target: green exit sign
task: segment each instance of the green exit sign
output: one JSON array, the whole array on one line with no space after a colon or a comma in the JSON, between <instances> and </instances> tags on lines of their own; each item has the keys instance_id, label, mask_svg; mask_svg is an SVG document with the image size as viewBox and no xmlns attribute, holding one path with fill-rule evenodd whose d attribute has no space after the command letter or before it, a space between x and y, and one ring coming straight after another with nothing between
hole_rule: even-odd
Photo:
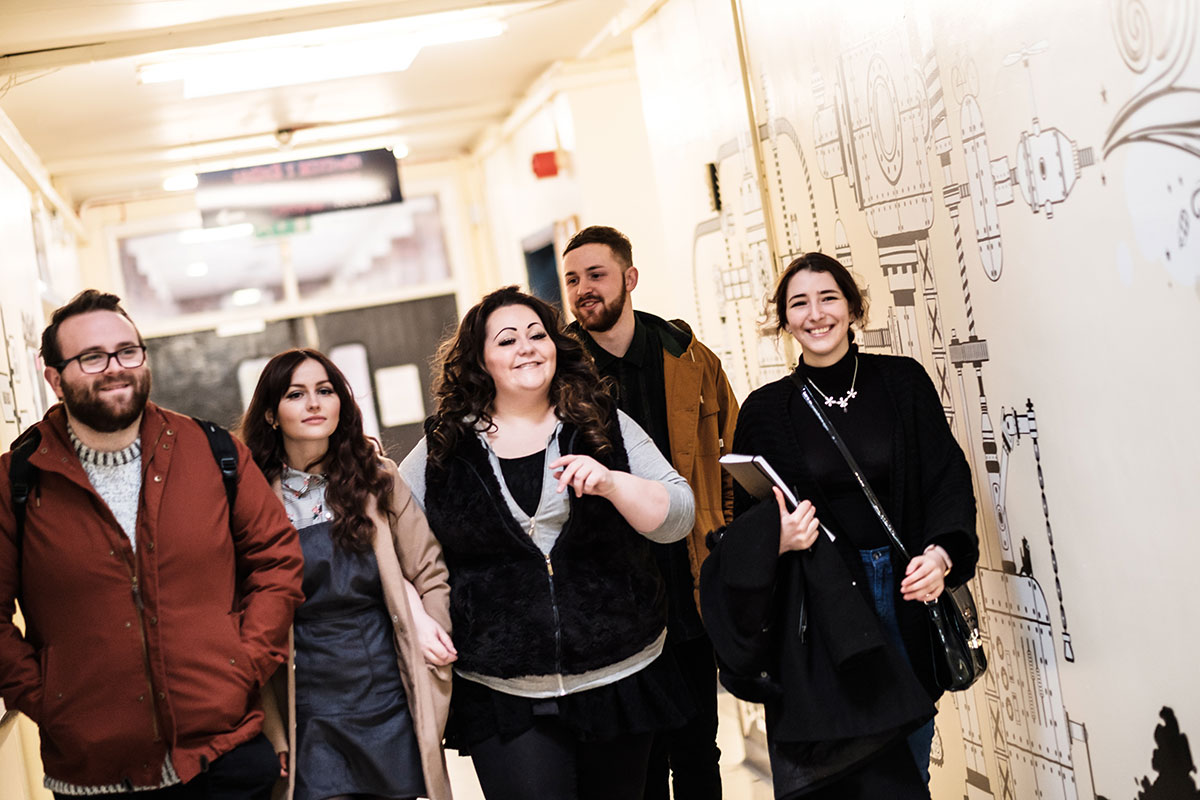
<instances>
[{"instance_id":1,"label":"green exit sign","mask_svg":"<svg viewBox=\"0 0 1200 800\"><path fill-rule=\"evenodd\" d=\"M310 232L311 227L310 218L306 217L280 219L275 221L266 227L256 228L255 236L259 238L265 238Z\"/></svg>"}]
</instances>

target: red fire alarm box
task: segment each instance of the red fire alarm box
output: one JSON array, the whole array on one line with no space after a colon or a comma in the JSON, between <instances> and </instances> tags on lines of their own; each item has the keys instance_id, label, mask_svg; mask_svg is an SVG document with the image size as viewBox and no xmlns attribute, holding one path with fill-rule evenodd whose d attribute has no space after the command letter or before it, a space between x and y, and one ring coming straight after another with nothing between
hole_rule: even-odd
<instances>
[{"instance_id":1,"label":"red fire alarm box","mask_svg":"<svg viewBox=\"0 0 1200 800\"><path fill-rule=\"evenodd\" d=\"M545 151L533 154L532 159L532 169L536 177L540 179L557 176L559 169L559 165L556 151Z\"/></svg>"}]
</instances>

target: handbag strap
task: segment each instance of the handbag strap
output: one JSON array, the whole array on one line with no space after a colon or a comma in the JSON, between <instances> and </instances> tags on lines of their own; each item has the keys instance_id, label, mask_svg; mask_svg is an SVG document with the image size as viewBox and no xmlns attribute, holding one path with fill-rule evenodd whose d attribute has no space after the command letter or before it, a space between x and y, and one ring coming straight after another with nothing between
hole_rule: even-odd
<instances>
[{"instance_id":1,"label":"handbag strap","mask_svg":"<svg viewBox=\"0 0 1200 800\"><path fill-rule=\"evenodd\" d=\"M830 437L841 454L858 482L874 512L887 532L891 544L898 551L905 563L911 560L911 556L901 540L873 490L843 440L826 415L814 399L806 382L800 378L795 370L789 377L797 386L801 395L816 417L821 426Z\"/></svg>"}]
</instances>

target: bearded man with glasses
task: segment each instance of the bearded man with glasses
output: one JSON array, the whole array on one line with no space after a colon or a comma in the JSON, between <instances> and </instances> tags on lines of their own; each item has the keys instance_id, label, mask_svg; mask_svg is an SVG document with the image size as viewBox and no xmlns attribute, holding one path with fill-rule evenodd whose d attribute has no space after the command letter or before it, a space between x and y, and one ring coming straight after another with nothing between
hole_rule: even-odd
<instances>
[{"instance_id":1,"label":"bearded man with glasses","mask_svg":"<svg viewBox=\"0 0 1200 800\"><path fill-rule=\"evenodd\" d=\"M0 456L0 698L38 723L46 786L60 799L83 795L158 800L268 798L280 768L272 747L261 733L263 714L258 690L287 656L287 634L301 596L301 552L297 535L245 446L236 444L237 476L232 509L209 439L197 421L150 403L151 375L143 339L116 296L88 289L54 312L41 340L45 377L61 402L20 438L21 447ZM16 474L36 475L26 501L15 501ZM18 599L27 626L23 632L12 621Z\"/></svg>"},{"instance_id":2,"label":"bearded man with glasses","mask_svg":"<svg viewBox=\"0 0 1200 800\"><path fill-rule=\"evenodd\" d=\"M122 344L117 352L89 350L54 364L47 371L47 378L64 404L68 417L99 433L111 434L127 429L140 418L149 396L151 382L149 369L140 369L145 363L146 347L140 343ZM115 361L119 369L110 373L109 367ZM73 362L77 364L78 370L69 370Z\"/></svg>"}]
</instances>

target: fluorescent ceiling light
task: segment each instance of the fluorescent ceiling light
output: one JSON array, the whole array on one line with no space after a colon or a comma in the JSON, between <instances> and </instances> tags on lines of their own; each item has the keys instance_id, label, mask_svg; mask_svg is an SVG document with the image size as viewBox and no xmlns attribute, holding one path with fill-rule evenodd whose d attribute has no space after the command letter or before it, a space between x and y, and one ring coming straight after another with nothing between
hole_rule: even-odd
<instances>
[{"instance_id":1,"label":"fluorescent ceiling light","mask_svg":"<svg viewBox=\"0 0 1200 800\"><path fill-rule=\"evenodd\" d=\"M178 241L183 244L195 244L228 240L252 236L254 232L254 225L248 222L234 225L220 227L191 229L180 232Z\"/></svg>"},{"instance_id":2,"label":"fluorescent ceiling light","mask_svg":"<svg viewBox=\"0 0 1200 800\"><path fill-rule=\"evenodd\" d=\"M389 42L380 42L366 47L353 44L284 48L210 56L147 66L140 70L141 82L147 83L183 80L185 99L367 75L403 71L408 69L420 47Z\"/></svg>"},{"instance_id":3,"label":"fluorescent ceiling light","mask_svg":"<svg viewBox=\"0 0 1200 800\"><path fill-rule=\"evenodd\" d=\"M194 190L198 184L197 176L193 173L183 173L169 176L163 182L161 187L168 192Z\"/></svg>"},{"instance_id":4,"label":"fluorescent ceiling light","mask_svg":"<svg viewBox=\"0 0 1200 800\"><path fill-rule=\"evenodd\" d=\"M262 289L257 288L242 288L234 291L231 296L231 301L234 306L242 307L255 305L261 302L263 295Z\"/></svg>"},{"instance_id":5,"label":"fluorescent ceiling light","mask_svg":"<svg viewBox=\"0 0 1200 800\"><path fill-rule=\"evenodd\" d=\"M137 69L138 80L143 84L182 81L185 99L368 75L405 71L423 47L495 37L506 31L506 24L499 17L511 8L497 7L419 16L370 25L360 25L247 40L214 48L197 48L175 51L179 57L141 65Z\"/></svg>"}]
</instances>

